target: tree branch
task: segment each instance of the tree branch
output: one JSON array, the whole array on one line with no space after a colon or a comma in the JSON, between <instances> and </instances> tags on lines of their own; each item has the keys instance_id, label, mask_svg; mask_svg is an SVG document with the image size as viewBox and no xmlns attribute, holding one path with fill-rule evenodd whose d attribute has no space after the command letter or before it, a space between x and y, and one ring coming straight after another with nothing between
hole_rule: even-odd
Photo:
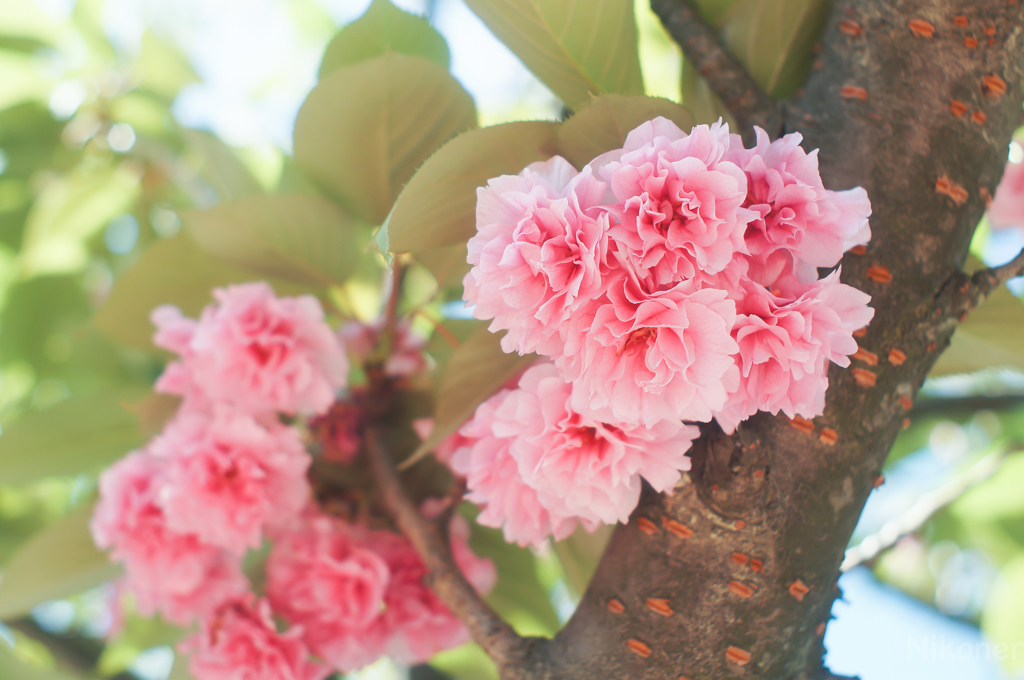
<instances>
[{"instance_id":1,"label":"tree branch","mask_svg":"<svg viewBox=\"0 0 1024 680\"><path fill-rule=\"evenodd\" d=\"M935 489L920 496L916 502L902 515L885 524L879 531L864 538L861 542L847 550L840 570L845 572L859 565L874 559L884 551L897 543L899 539L918 530L937 513L955 501L968 491L991 477L999 468L1007 454L1006 450L1000 449L988 455L960 474L955 476Z\"/></svg>"},{"instance_id":2,"label":"tree branch","mask_svg":"<svg viewBox=\"0 0 1024 680\"><path fill-rule=\"evenodd\" d=\"M651 0L651 7L661 20L667 31L680 46L688 59L695 65L728 110L734 117L746 142L753 139L753 126L759 126L766 130L772 138L778 137L781 131L782 120L781 107L758 86L740 63L721 45L715 32L686 0Z\"/></svg>"},{"instance_id":3,"label":"tree branch","mask_svg":"<svg viewBox=\"0 0 1024 680\"><path fill-rule=\"evenodd\" d=\"M533 677L529 675L518 675L526 670L526 658L543 640L522 638L489 607L466 579L456 564L442 528L424 518L403 489L392 460L382 444L380 434L375 428L368 428L366 435L367 454L376 483L385 506L402 532L411 542L428 569L427 583L449 609L463 621L473 638L495 662L504 677Z\"/></svg>"},{"instance_id":4,"label":"tree branch","mask_svg":"<svg viewBox=\"0 0 1024 680\"><path fill-rule=\"evenodd\" d=\"M976 301L973 306L980 304L991 291L1011 279L1024 274L1024 250L1011 261L1001 266L980 270L971 275L970 287Z\"/></svg>"}]
</instances>

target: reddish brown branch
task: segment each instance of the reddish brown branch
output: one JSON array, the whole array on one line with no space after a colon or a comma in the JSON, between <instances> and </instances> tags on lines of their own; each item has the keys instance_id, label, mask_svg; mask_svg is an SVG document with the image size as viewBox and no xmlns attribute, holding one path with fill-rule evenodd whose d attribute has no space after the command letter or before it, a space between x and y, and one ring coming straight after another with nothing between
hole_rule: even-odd
<instances>
[{"instance_id":1,"label":"reddish brown branch","mask_svg":"<svg viewBox=\"0 0 1024 680\"><path fill-rule=\"evenodd\" d=\"M752 139L752 126L763 127L773 139L780 135L782 117L779 105L759 87L736 58L729 54L721 44L715 32L686 0L651 0L651 7L661 20L666 29L680 46L686 56L706 79L725 107L734 116L742 134Z\"/></svg>"},{"instance_id":2,"label":"reddish brown branch","mask_svg":"<svg viewBox=\"0 0 1024 680\"><path fill-rule=\"evenodd\" d=\"M526 659L544 641L522 638L484 602L456 565L444 531L440 526L424 518L403 489L390 456L383 446L379 432L370 427L366 435L366 446L369 460L377 486L385 506L402 532L411 542L428 569L427 583L449 609L463 621L473 638L493 660L506 678L531 676L522 674L528 666Z\"/></svg>"},{"instance_id":3,"label":"reddish brown branch","mask_svg":"<svg viewBox=\"0 0 1024 680\"><path fill-rule=\"evenodd\" d=\"M974 293L975 305L980 304L991 291L1011 279L1024 274L1024 250L1011 261L1003 265L975 272L971 277L970 283L971 289Z\"/></svg>"}]
</instances>

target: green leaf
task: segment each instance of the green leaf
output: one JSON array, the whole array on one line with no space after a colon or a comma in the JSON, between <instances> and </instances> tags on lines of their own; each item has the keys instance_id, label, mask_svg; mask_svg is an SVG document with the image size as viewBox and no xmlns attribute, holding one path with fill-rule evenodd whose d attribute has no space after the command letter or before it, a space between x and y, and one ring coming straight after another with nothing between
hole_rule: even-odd
<instances>
[{"instance_id":1,"label":"green leaf","mask_svg":"<svg viewBox=\"0 0 1024 680\"><path fill-rule=\"evenodd\" d=\"M0 678L12 680L72 680L71 676L53 670L31 667L20 662L8 646L6 641L0 640Z\"/></svg>"},{"instance_id":2,"label":"green leaf","mask_svg":"<svg viewBox=\"0 0 1024 680\"><path fill-rule=\"evenodd\" d=\"M89 529L92 507L91 503L75 511L31 539L11 560L2 574L0 585L0 619L16 618L25 614L38 604L50 600L69 597L116 577L120 568L110 562L107 556L95 547Z\"/></svg>"},{"instance_id":3,"label":"green leaf","mask_svg":"<svg viewBox=\"0 0 1024 680\"><path fill-rule=\"evenodd\" d=\"M146 441L136 416L124 408L126 398L140 396L142 390L128 391L122 389L70 397L42 410L28 412L4 427L0 440L0 477L6 484L24 484L47 476L91 473L105 467Z\"/></svg>"},{"instance_id":4,"label":"green leaf","mask_svg":"<svg viewBox=\"0 0 1024 680\"><path fill-rule=\"evenodd\" d=\"M506 542L500 530L482 526L474 523L469 544L476 554L493 560L498 570L498 581L486 598L489 605L515 628L520 635L536 635L551 637L559 630L559 620L547 591L538 579L537 558L530 550Z\"/></svg>"},{"instance_id":5,"label":"green leaf","mask_svg":"<svg viewBox=\"0 0 1024 680\"><path fill-rule=\"evenodd\" d=\"M818 39L831 6L829 0L738 0L730 6L724 18L721 35L727 48L744 66L764 91L776 98L785 98L798 89L806 77L811 65L813 44Z\"/></svg>"},{"instance_id":6,"label":"green leaf","mask_svg":"<svg viewBox=\"0 0 1024 680\"><path fill-rule=\"evenodd\" d=\"M461 680L500 680L496 667L492 659L475 643L468 643L452 649L443 651L431 658L430 666L444 673L446 677L457 678Z\"/></svg>"},{"instance_id":7,"label":"green leaf","mask_svg":"<svg viewBox=\"0 0 1024 680\"><path fill-rule=\"evenodd\" d=\"M199 173L206 181L210 183L222 201L229 201L251 196L257 196L265 193L258 181L230 147L210 133L194 130L184 130L183 134L189 145L198 151L201 161Z\"/></svg>"},{"instance_id":8,"label":"green leaf","mask_svg":"<svg viewBox=\"0 0 1024 680\"><path fill-rule=\"evenodd\" d=\"M408 13L396 7L388 0L374 0L363 16L342 29L327 46L320 68L319 77L323 78L341 67L350 65L391 52L422 57L431 61L446 69L450 67L450 54L446 41L429 23L425 18Z\"/></svg>"},{"instance_id":9,"label":"green leaf","mask_svg":"<svg viewBox=\"0 0 1024 680\"><path fill-rule=\"evenodd\" d=\"M88 259L87 241L101 231L112 218L130 210L139 193L139 176L125 166L89 170L81 169L64 177L53 179L45 187L33 205L26 222L23 248L20 255L22 272L28 275L75 272L84 267Z\"/></svg>"},{"instance_id":10,"label":"green leaf","mask_svg":"<svg viewBox=\"0 0 1024 680\"><path fill-rule=\"evenodd\" d=\"M950 345L942 354L929 375L935 377L950 374L971 372L994 366L1008 366L1024 368L1024 305L1003 285L992 292L984 303L972 311L966 321L959 325L952 338Z\"/></svg>"},{"instance_id":11,"label":"green leaf","mask_svg":"<svg viewBox=\"0 0 1024 680\"><path fill-rule=\"evenodd\" d=\"M736 129L735 121L712 90L707 82L699 73L693 63L684 57L681 78L681 96L683 104L691 111L697 124L710 124L721 118L730 125L730 129Z\"/></svg>"},{"instance_id":12,"label":"green leaf","mask_svg":"<svg viewBox=\"0 0 1024 680\"><path fill-rule=\"evenodd\" d=\"M416 170L432 153L457 134L476 126L476 115L472 98L445 69L421 57L387 54L336 71L321 81L309 95L299 112L295 124L294 153L297 163L310 177L349 207L356 216L372 224L380 224L388 215L402 188Z\"/></svg>"},{"instance_id":13,"label":"green leaf","mask_svg":"<svg viewBox=\"0 0 1024 680\"><path fill-rule=\"evenodd\" d=\"M579 108L593 95L608 93L643 95L643 84L637 48L637 36L633 0L467 0L467 4L503 43L521 59L527 67L571 109Z\"/></svg>"},{"instance_id":14,"label":"green leaf","mask_svg":"<svg viewBox=\"0 0 1024 680\"><path fill-rule=\"evenodd\" d=\"M568 587L576 598L582 597L611 537L615 527L611 525L603 525L593 532L588 532L582 527L577 528L575 532L565 539L553 543L553 548L563 569Z\"/></svg>"},{"instance_id":15,"label":"green leaf","mask_svg":"<svg viewBox=\"0 0 1024 680\"><path fill-rule=\"evenodd\" d=\"M199 77L192 68L184 54L175 47L147 31L142 35L140 52L133 66L134 77L140 86L163 98L166 102L171 102L186 85L200 81Z\"/></svg>"},{"instance_id":16,"label":"green leaf","mask_svg":"<svg viewBox=\"0 0 1024 680\"><path fill-rule=\"evenodd\" d=\"M266 276L277 277L300 284L323 286L342 283L350 274L360 253L359 235L354 220L329 200L315 195L275 195L244 199L221 205L205 211L192 211L182 215L183 222L190 230L190 234L203 249L227 262Z\"/></svg>"},{"instance_id":17,"label":"green leaf","mask_svg":"<svg viewBox=\"0 0 1024 680\"><path fill-rule=\"evenodd\" d=\"M467 260L467 246L463 243L425 249L417 251L415 256L417 261L429 270L437 282L439 289L443 290L456 289L461 289L464 276L471 268Z\"/></svg>"},{"instance_id":18,"label":"green leaf","mask_svg":"<svg viewBox=\"0 0 1024 680\"><path fill-rule=\"evenodd\" d=\"M491 333L486 327L481 327L453 352L441 376L438 386L433 428L430 435L403 465L408 466L420 458L457 430L474 412L477 406L503 387L506 383L536 360L536 355L521 356L514 353L506 353L501 349L500 341L504 334Z\"/></svg>"},{"instance_id":19,"label":"green leaf","mask_svg":"<svg viewBox=\"0 0 1024 680\"><path fill-rule=\"evenodd\" d=\"M189 657L180 653L175 655L173 666L167 680L194 680L188 668L188 663Z\"/></svg>"},{"instance_id":20,"label":"green leaf","mask_svg":"<svg viewBox=\"0 0 1024 680\"><path fill-rule=\"evenodd\" d=\"M1005 459L993 476L968 491L954 502L950 507L950 511L960 519L990 521L1005 517L1024 516L1024 493L1020 493L1024 486L1024 454L1016 454Z\"/></svg>"},{"instance_id":21,"label":"green leaf","mask_svg":"<svg viewBox=\"0 0 1024 680\"><path fill-rule=\"evenodd\" d=\"M997 651L1001 649L1004 653L997 656L1002 662L1004 668L1011 676L1024 667L1024 654L1012 653L1020 648L1024 635L1024 557L1019 557L1004 567L989 596L981 618L981 628L993 645L993 649Z\"/></svg>"},{"instance_id":22,"label":"green leaf","mask_svg":"<svg viewBox=\"0 0 1024 680\"><path fill-rule=\"evenodd\" d=\"M468 132L455 138L426 161L402 192L388 221L390 245L393 252L412 252L454 244L464 244L475 232L476 189L486 185L487 180L503 174L516 174L532 162L548 159L556 153L557 123L535 121L507 123Z\"/></svg>"},{"instance_id":23,"label":"green leaf","mask_svg":"<svg viewBox=\"0 0 1024 680\"><path fill-rule=\"evenodd\" d=\"M622 147L629 132L641 124L658 116L666 117L688 133L693 126L694 118L690 111L676 103L666 99L641 96L631 96L606 95L597 98L570 118L558 129L558 152L576 167L581 168L600 154Z\"/></svg>"},{"instance_id":24,"label":"green leaf","mask_svg":"<svg viewBox=\"0 0 1024 680\"><path fill-rule=\"evenodd\" d=\"M186 234L180 234L172 238L155 244L145 251L133 267L120 276L117 280L106 303L96 316L97 327L110 338L122 344L147 350L154 350L151 340L154 329L148 317L155 307L164 304L177 305L186 315L195 316L207 304L212 302L211 292L213 288L229 284L258 280L265 278L254 272L233 266L206 253ZM272 282L279 295L298 291L278 282Z\"/></svg>"}]
</instances>

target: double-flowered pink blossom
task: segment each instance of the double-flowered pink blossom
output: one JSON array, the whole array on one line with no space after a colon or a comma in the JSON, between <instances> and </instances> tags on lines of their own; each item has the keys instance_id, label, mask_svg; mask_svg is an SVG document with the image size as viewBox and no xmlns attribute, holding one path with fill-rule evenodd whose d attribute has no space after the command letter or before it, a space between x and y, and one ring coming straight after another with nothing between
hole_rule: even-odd
<instances>
[{"instance_id":1,"label":"double-flowered pink blossom","mask_svg":"<svg viewBox=\"0 0 1024 680\"><path fill-rule=\"evenodd\" d=\"M470 499L484 506L477 522L503 528L507 540L524 544L540 544L550 535L560 539L572 531L580 520L589 526L626 521L639 499L641 477L659 491L670 490L690 464L686 453L698 430L675 419L664 419L648 427L636 424L613 424L582 415L571 406L575 386L566 382L554 365L544 362L525 371L516 389L501 391L479 407L473 419L459 433L468 443L454 453L451 463L455 471L466 476Z\"/></svg>"},{"instance_id":2,"label":"double-flowered pink blossom","mask_svg":"<svg viewBox=\"0 0 1024 680\"><path fill-rule=\"evenodd\" d=\"M524 252L543 253L550 240L563 245L565 229L535 229L538 200L520 196L548 196L538 186L536 163L516 177L499 177L478 194L478 232L470 242L465 300L475 304L475 317L494 320L491 329L510 329L502 348L550 355L552 363L529 369L515 389L504 389L480 406L471 420L439 450L457 447L448 464L468 481L468 498L482 506L479 523L504 529L506 539L527 545L564 537L578 526L624 521L635 506L641 476L659 490L669 490L689 464L685 453L696 431L682 422L716 420L727 432L758 411L815 417L823 412L829 363L847 366L857 347L852 334L872 318L868 296L839 282L839 270L819 279L818 268L836 267L845 251L870 239L870 202L861 187L839 192L824 188L814 152L806 154L797 133L772 142L758 129L756 145L748 150L721 122L684 132L662 117L631 130L622 147L595 158L577 175L556 157L541 167L564 170L563 177L593 183L593 199L580 204L582 215L601 220L600 258L575 258L589 272L562 316L539 317L535 311L558 290Z\"/></svg>"},{"instance_id":3,"label":"double-flowered pink blossom","mask_svg":"<svg viewBox=\"0 0 1024 680\"><path fill-rule=\"evenodd\" d=\"M91 523L94 540L99 547L112 550L111 558L125 565L128 588L135 594L139 611L145 614L161 613L170 622L186 624L218 607L222 603L246 592L248 584L240 569L240 557L224 549L201 542L196 535L179 533L170 529L159 496L166 483L166 462L145 452L136 452L123 459L102 474L100 481L100 498Z\"/></svg>"},{"instance_id":4,"label":"double-flowered pink blossom","mask_svg":"<svg viewBox=\"0 0 1024 680\"><path fill-rule=\"evenodd\" d=\"M427 568L409 541L405 537L386 531L371 532L368 539L373 549L387 563L390 579L384 597L384 608L378 624L386 632L384 651L389 658L410 665L424 662L438 652L469 642L471 637L462 622L452 613L426 584ZM452 525L451 538L453 556L469 582L481 593L487 593L494 585L496 574L492 561L476 557L465 542L469 534L463 519L456 517Z\"/></svg>"},{"instance_id":5,"label":"double-flowered pink blossom","mask_svg":"<svg viewBox=\"0 0 1024 680\"><path fill-rule=\"evenodd\" d=\"M345 671L354 670L374 661L383 653L386 631L377 623L384 605L384 597L391 575L387 563L366 544L366 532L324 515L312 513L298 522L276 542L267 565L267 593L275 609L291 623L302 627L305 639L312 651L336 668Z\"/></svg>"},{"instance_id":6,"label":"double-flowered pink blossom","mask_svg":"<svg viewBox=\"0 0 1024 680\"><path fill-rule=\"evenodd\" d=\"M390 378L408 378L424 371L428 366L424 352L427 340L413 331L411 317L406 317L395 325L386 357L381 358L383 373ZM369 325L358 321L351 321L342 326L338 334L348 352L362 364L370 359L381 343L386 326L385 320L381 319Z\"/></svg>"},{"instance_id":7,"label":"double-flowered pink blossom","mask_svg":"<svg viewBox=\"0 0 1024 680\"><path fill-rule=\"evenodd\" d=\"M388 531L371 530L310 511L276 543L267 565L267 592L274 609L291 623L300 626L309 648L336 669L345 672L363 667L385 654L401 662L419 663L440 650L469 641L465 628L424 583L427 568L406 538ZM466 544L467 527L457 518L451 535L453 554L469 580L483 593L493 586L495 575L493 564L474 555Z\"/></svg>"},{"instance_id":8,"label":"double-flowered pink blossom","mask_svg":"<svg viewBox=\"0 0 1024 680\"><path fill-rule=\"evenodd\" d=\"M757 214L746 230L745 243L751 257L750 277L763 285L771 285L778 278L780 270L789 265L802 283L817 280L816 268L835 266L847 250L856 245L866 244L870 238L869 217L872 211L866 192L859 187L845 191L826 190L820 177L816 150L808 154L800 145L803 136L793 132L771 143L765 130L755 128L757 142L754 148L744 149L738 135L733 134L727 158L742 168L746 175L747 197L744 205Z\"/></svg>"},{"instance_id":9,"label":"double-flowered pink blossom","mask_svg":"<svg viewBox=\"0 0 1024 680\"><path fill-rule=\"evenodd\" d=\"M155 309L152 318L158 328L155 343L180 355L182 360L171 364L157 387L163 391L199 399L201 403L213 402L251 413L317 414L326 410L333 401L336 390L344 386L347 378L348 362L339 340L326 324L319 302L314 297L277 298L266 283L250 283L214 290L217 305L207 306L197 322L186 318L176 308L164 306Z\"/></svg>"},{"instance_id":10,"label":"double-flowered pink blossom","mask_svg":"<svg viewBox=\"0 0 1024 680\"><path fill-rule=\"evenodd\" d=\"M692 279L700 271L715 273L726 267L737 252L744 252L744 233L747 223L756 215L742 207L747 191L745 175L737 165L724 159L730 144L728 126L720 124L696 126L688 135L665 118L656 118L641 125L629 133L622 149L594 159L595 172L608 182L615 202L607 207L618 217L618 223L609 230L618 250L625 253L647 290L674 286L682 280Z\"/></svg>"},{"instance_id":11,"label":"double-flowered pink blossom","mask_svg":"<svg viewBox=\"0 0 1024 680\"><path fill-rule=\"evenodd\" d=\"M870 296L850 286L840 283L838 270L825 278L796 288L770 291L756 283L746 282L738 303L738 317L732 332L740 349L736 358L740 373L740 386L730 397L725 408L716 413L716 419L726 432L732 432L739 422L759 411L775 414L781 411L791 418L797 415L812 419L824 410L828 362L849 366L848 356L858 349L851 332L870 322L874 310L866 306Z\"/></svg>"},{"instance_id":12,"label":"double-flowered pink blossom","mask_svg":"<svg viewBox=\"0 0 1024 680\"><path fill-rule=\"evenodd\" d=\"M597 301L571 321L567 330L566 352L555 360L566 380L574 381L573 406L581 412L598 414L614 423L642 424L649 427L664 419L707 421L724 406L729 392L735 389L738 377L732 357L738 349L730 334L735 318L735 304L723 289L699 288L689 282L649 294L631 272L610 287L605 298Z\"/></svg>"},{"instance_id":13,"label":"double-flowered pink blossom","mask_svg":"<svg viewBox=\"0 0 1024 680\"><path fill-rule=\"evenodd\" d=\"M555 354L562 348L558 330L579 307L602 289L606 259L608 216L600 206L606 187L587 170L579 174L567 161L557 156L546 162L532 164L517 176L504 176L490 180L487 186L479 189L476 215L478 233L468 241L468 261L474 266L464 279L466 301L475 306L475 317L492 320L490 330L509 330L501 345L508 352Z\"/></svg>"},{"instance_id":14,"label":"double-flowered pink blossom","mask_svg":"<svg viewBox=\"0 0 1024 680\"><path fill-rule=\"evenodd\" d=\"M301 638L301 630L295 629L280 634L275 627L270 606L264 599L254 605L247 599L240 599L225 604L209 616L199 633L182 643L181 650L192 655L188 668L196 680L322 680L331 672L328 667L310 662L308 651Z\"/></svg>"},{"instance_id":15,"label":"double-flowered pink blossom","mask_svg":"<svg viewBox=\"0 0 1024 680\"><path fill-rule=\"evenodd\" d=\"M259 548L266 530L296 517L308 501L309 489L305 475L310 463L297 430L272 422L263 425L251 416L222 411L212 415L194 411L184 411L150 445L150 452L166 461L166 473L159 499L170 529L183 534L193 534L203 542L241 554L248 548Z\"/></svg>"}]
</instances>

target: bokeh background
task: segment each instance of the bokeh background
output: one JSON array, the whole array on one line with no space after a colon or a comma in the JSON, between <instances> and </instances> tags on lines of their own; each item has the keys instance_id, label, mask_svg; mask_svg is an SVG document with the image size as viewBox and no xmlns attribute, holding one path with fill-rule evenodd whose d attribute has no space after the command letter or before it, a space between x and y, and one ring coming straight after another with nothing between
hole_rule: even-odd
<instances>
[{"instance_id":1,"label":"bokeh background","mask_svg":"<svg viewBox=\"0 0 1024 680\"><path fill-rule=\"evenodd\" d=\"M139 443L136 422L115 406L144 391L160 369L149 354L112 343L95 322L114 280L133 265L147 248L178 233L180 210L285 188L298 181L288 157L295 113L314 83L323 48L339 28L364 12L370 0L0 0L0 426L11 431L0 437L0 574L25 548L44 572L48 553L27 540L75 511L94 491L92 478L56 474L41 479L18 464L18 452L74 440L63 456L128 450ZM1024 337L1024 307L1009 295L963 330L915 404L853 538L840 584L843 592L825 636L831 670L871 680L906 678L999 680L1024 677L1024 453ZM112 583L71 599L49 601L25 615L7 616L0 597L0 679L23 680L9 658L25 662L40 679L81 676L167 680L175 658L166 626L122 612ZM476 100L482 124L559 116L562 104L457 0L395 0L396 5L427 17L450 43L453 73ZM680 101L683 59L643 0L637 0L636 12L646 93ZM560 620L571 615L587 557L561 547L532 563ZM1024 246L1024 227L994 230L982 221L971 254L991 265L1007 261ZM383 662L352 677L384 679L408 678L408 670ZM454 652L448 673L466 680L481 677ZM1016 142L1007 150L1010 162L1021 163L1024 151ZM146 412L127 415L145 423ZM584 552L600 548L583 540ZM370 315L376 300L363 304Z\"/></svg>"}]
</instances>

